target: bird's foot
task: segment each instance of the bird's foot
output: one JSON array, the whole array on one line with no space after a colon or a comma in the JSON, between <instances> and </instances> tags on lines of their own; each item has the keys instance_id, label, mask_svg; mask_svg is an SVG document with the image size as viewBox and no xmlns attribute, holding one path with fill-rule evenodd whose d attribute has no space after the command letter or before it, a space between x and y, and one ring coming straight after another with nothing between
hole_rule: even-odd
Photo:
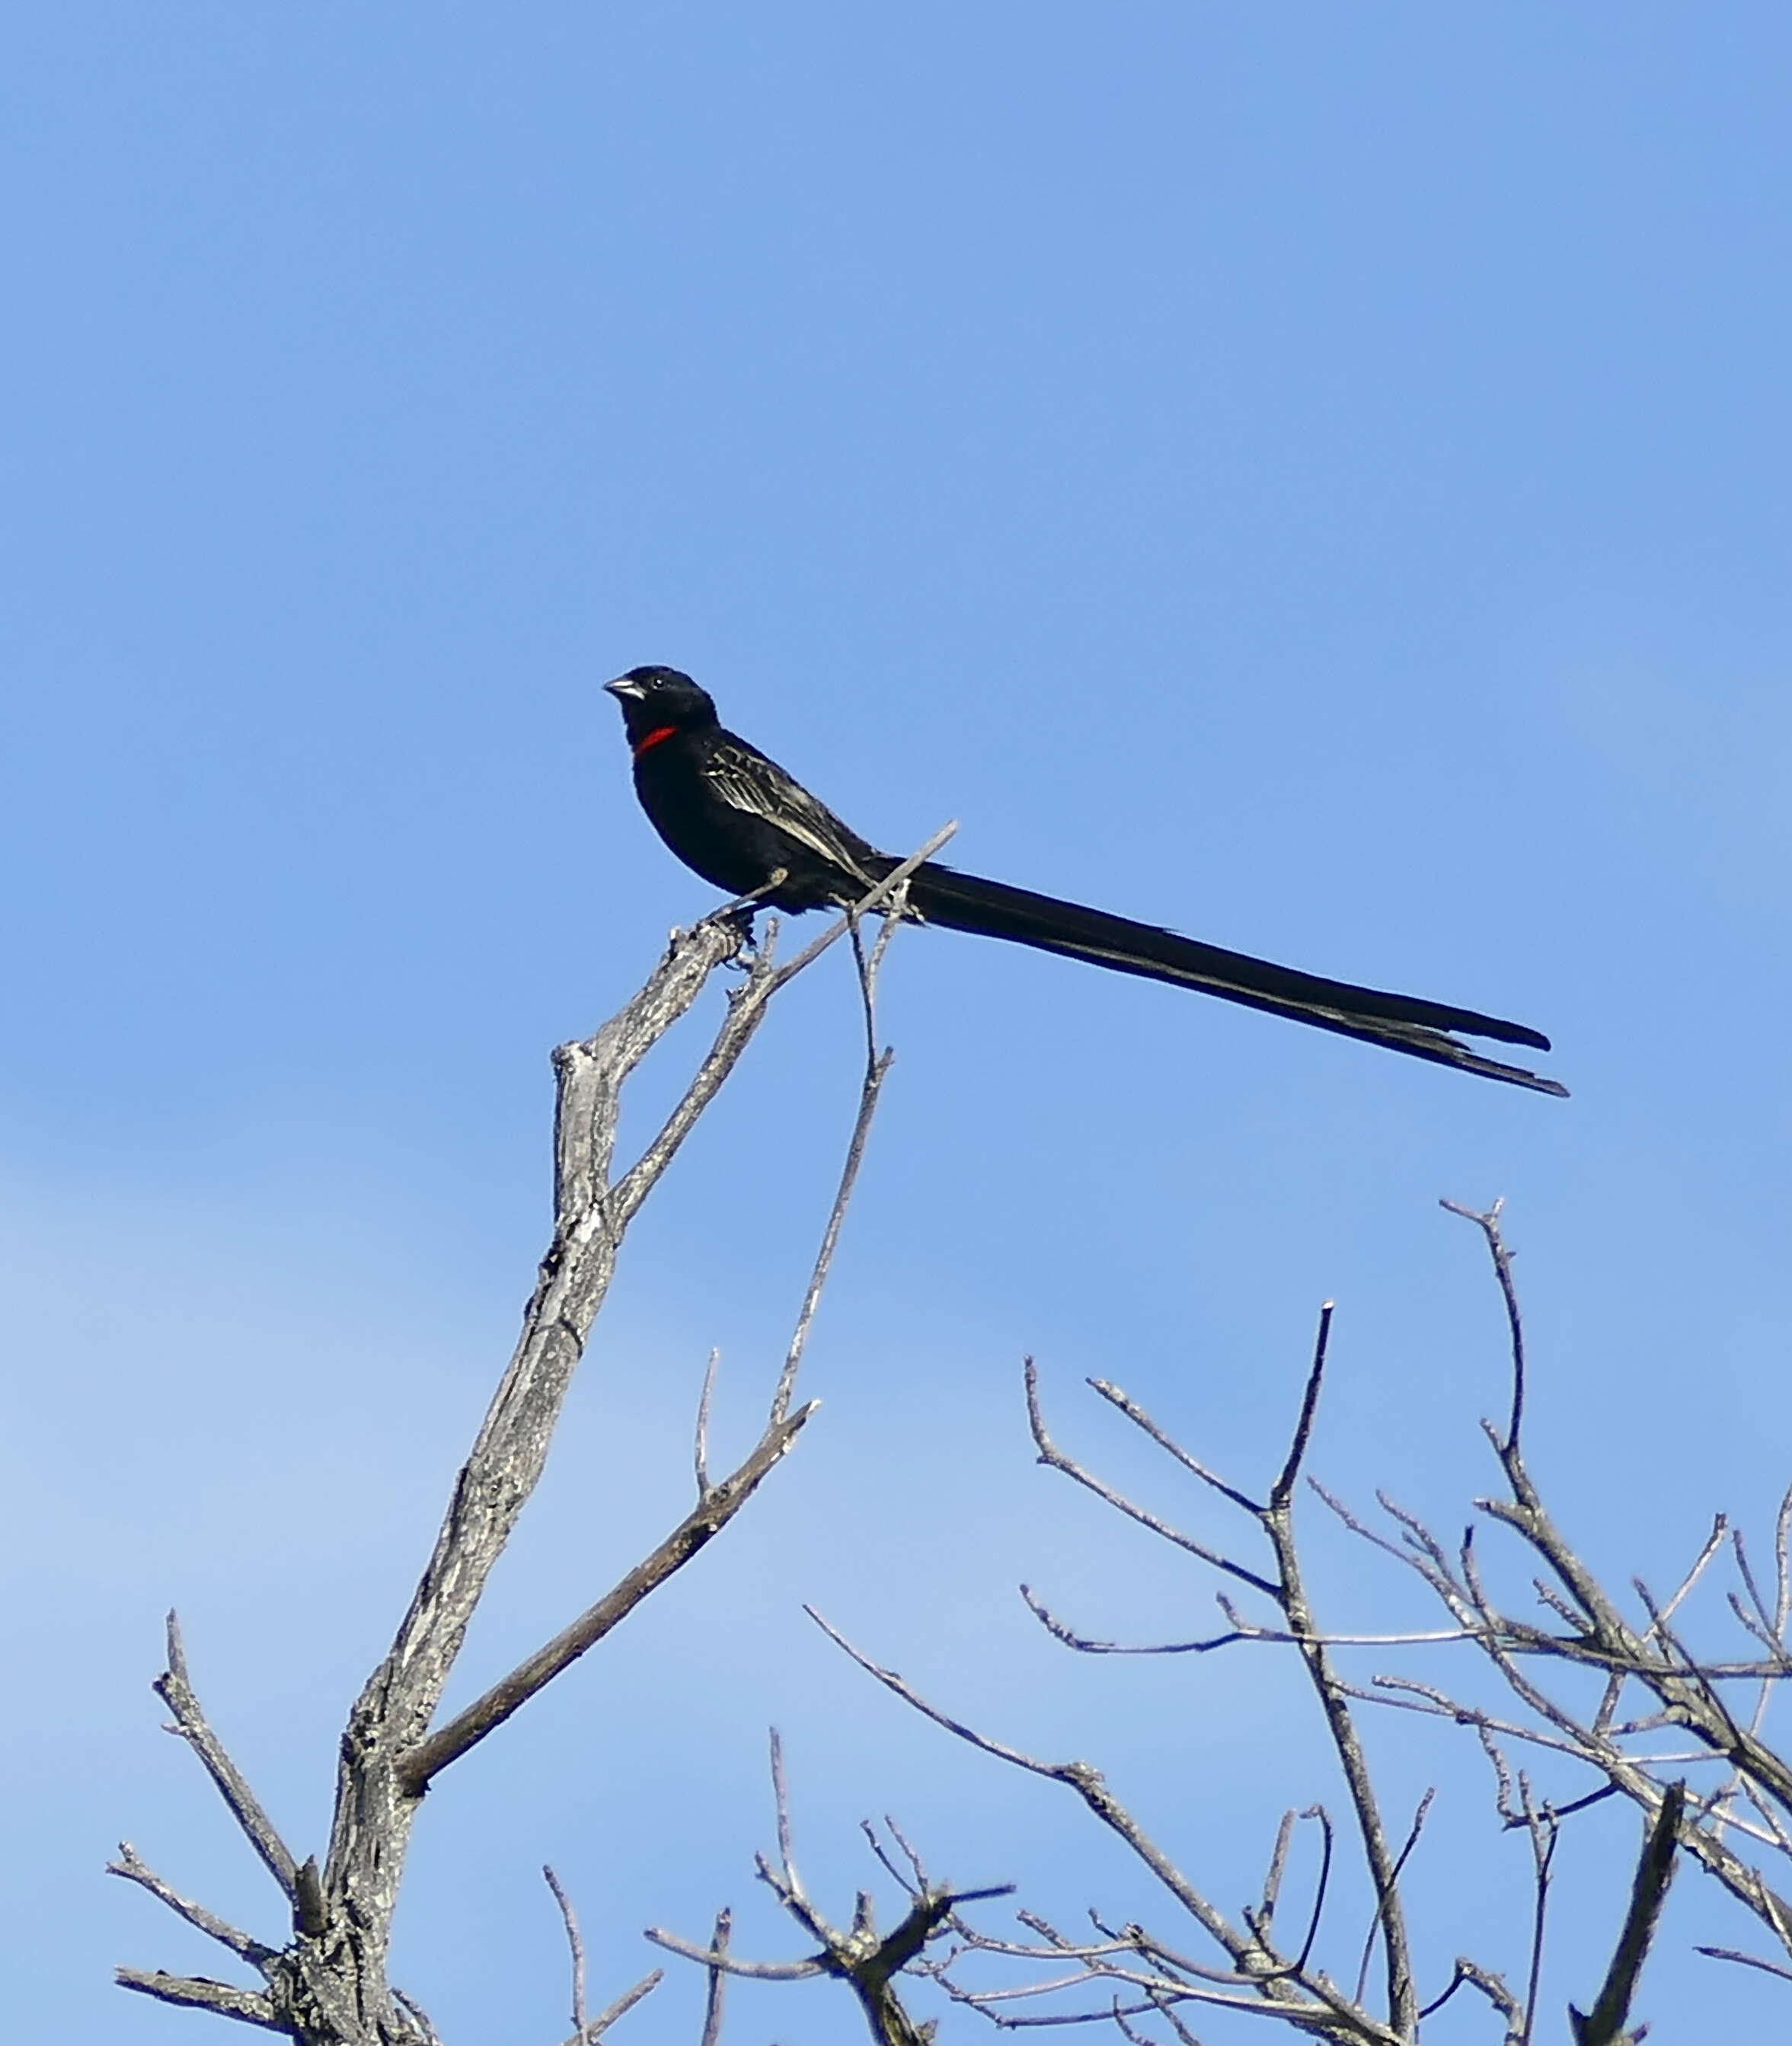
<instances>
[{"instance_id":1,"label":"bird's foot","mask_svg":"<svg viewBox=\"0 0 1792 2046\"><path fill-rule=\"evenodd\" d=\"M717 921L736 929L741 938L742 951L725 963L729 969L743 972L749 971L758 955L759 943L755 919L763 905L752 898L728 905L716 915Z\"/></svg>"},{"instance_id":2,"label":"bird's foot","mask_svg":"<svg viewBox=\"0 0 1792 2046\"><path fill-rule=\"evenodd\" d=\"M765 883L713 913L715 921L732 925L740 934L747 963L756 955L759 946L754 923L758 913L767 906L767 899L786 882L789 871L782 867L774 870ZM743 963L738 959L732 963L740 966Z\"/></svg>"}]
</instances>

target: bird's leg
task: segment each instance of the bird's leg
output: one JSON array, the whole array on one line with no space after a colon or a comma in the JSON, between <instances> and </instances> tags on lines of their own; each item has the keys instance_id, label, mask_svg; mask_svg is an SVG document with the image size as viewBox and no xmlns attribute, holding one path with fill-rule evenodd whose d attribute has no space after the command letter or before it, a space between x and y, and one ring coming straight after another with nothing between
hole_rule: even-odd
<instances>
[{"instance_id":1,"label":"bird's leg","mask_svg":"<svg viewBox=\"0 0 1792 2046\"><path fill-rule=\"evenodd\" d=\"M752 962L757 953L758 942L755 921L758 905L751 902L731 904L715 915L717 921L733 925L740 932L743 943L742 952L724 963L727 970L745 973L751 971Z\"/></svg>"},{"instance_id":2,"label":"bird's leg","mask_svg":"<svg viewBox=\"0 0 1792 2046\"><path fill-rule=\"evenodd\" d=\"M747 954L756 952L757 944L755 921L767 898L784 885L789 877L788 869L778 867L759 887L740 897L713 913L716 921L732 923L740 931ZM742 961L730 962L742 967Z\"/></svg>"}]
</instances>

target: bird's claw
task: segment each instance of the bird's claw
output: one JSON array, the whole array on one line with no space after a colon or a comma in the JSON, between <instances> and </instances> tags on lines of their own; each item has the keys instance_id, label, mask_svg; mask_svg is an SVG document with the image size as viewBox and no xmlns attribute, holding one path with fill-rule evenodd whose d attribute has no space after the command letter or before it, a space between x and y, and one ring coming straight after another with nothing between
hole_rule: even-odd
<instances>
[{"instance_id":1,"label":"bird's claw","mask_svg":"<svg viewBox=\"0 0 1792 2046\"><path fill-rule=\"evenodd\" d=\"M724 963L732 971L749 971L759 952L755 917L763 904L750 899L729 905L717 914L717 921L737 931L741 941L741 951Z\"/></svg>"},{"instance_id":2,"label":"bird's claw","mask_svg":"<svg viewBox=\"0 0 1792 2046\"><path fill-rule=\"evenodd\" d=\"M780 867L759 888L740 898L713 913L716 921L733 926L740 934L745 958L737 957L729 963L744 971L757 956L759 948L754 921L759 912L767 907L767 898L784 885L788 878L788 870Z\"/></svg>"}]
</instances>

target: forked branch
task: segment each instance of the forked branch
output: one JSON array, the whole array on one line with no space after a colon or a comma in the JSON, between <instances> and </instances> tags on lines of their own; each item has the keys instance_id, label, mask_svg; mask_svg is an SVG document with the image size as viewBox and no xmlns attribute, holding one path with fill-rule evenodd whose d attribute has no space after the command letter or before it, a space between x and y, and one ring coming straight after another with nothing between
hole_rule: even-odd
<instances>
[{"instance_id":1,"label":"forked branch","mask_svg":"<svg viewBox=\"0 0 1792 2046\"><path fill-rule=\"evenodd\" d=\"M910 1899L908 1910L891 1932L879 1934L874 1901L868 1892L859 1892L850 1928L833 1925L809 1897L794 1863L792 1825L781 1741L775 1728L770 1735L770 1756L778 1850L777 1863L759 1855L756 1870L785 1909L820 1949L814 1955L790 1963L741 1960L728 1950L729 1913L720 1913L710 1945L702 1948L661 1928L649 1928L645 1936L657 1945L704 1966L709 1972L709 2017L706 2021L703 2046L713 2046L713 2031L718 2028L722 1981L728 1975L761 1980L791 1981L831 1976L848 1982L859 2002L875 2046L929 2046L936 2029L932 2021L917 2022L910 2016L897 1991L896 1977L917 1963L925 1946L949 1925L956 1926L956 1909L963 1904L1010 1894L1012 1885L961 1891L930 1884L916 1863L914 1882L902 1883ZM873 1847L887 1869L892 1866L873 1836Z\"/></svg>"},{"instance_id":2,"label":"forked branch","mask_svg":"<svg viewBox=\"0 0 1792 2046\"><path fill-rule=\"evenodd\" d=\"M342 1743L328 1859L300 1869L199 1711L171 1618L168 1670L156 1687L293 1910L295 1944L276 1953L188 1903L129 1857L114 1866L264 1971L268 1996L178 1977L129 1972L120 1978L143 1992L286 2030L310 2046L433 2046L434 2032L415 2003L392 1990L386 1980L386 1951L412 1821L428 1785L575 1661L720 1532L787 1452L814 1408L789 1409L805 1337L830 1265L890 1054L875 1049L875 981L912 871L951 835L949 825L787 963L774 962L774 924L732 993L720 1029L682 1098L637 1159L619 1173L614 1167L623 1090L642 1060L692 1007L716 971L737 960L748 944L747 924L727 911L678 934L644 988L593 1036L555 1052L554 1226L517 1345L454 1488L435 1546L394 1641L353 1708ZM569 1627L434 1733L429 1726L490 1573L539 1478L592 1322L604 1298L626 1228L756 1033L772 996L844 936L854 942L870 1052L848 1159L763 1435L741 1464L718 1484L707 1477L707 1397L699 1430L697 1504L647 1558ZM874 913L886 921L869 959L859 942L859 920ZM584 2024L591 2039L647 1990L640 1986L610 2012Z\"/></svg>"}]
</instances>

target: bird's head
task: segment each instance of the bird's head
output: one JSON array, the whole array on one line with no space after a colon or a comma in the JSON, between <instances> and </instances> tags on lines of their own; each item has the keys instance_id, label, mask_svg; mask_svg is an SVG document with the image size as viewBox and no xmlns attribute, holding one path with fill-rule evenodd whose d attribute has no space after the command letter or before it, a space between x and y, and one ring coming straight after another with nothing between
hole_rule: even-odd
<instances>
[{"instance_id":1,"label":"bird's head","mask_svg":"<svg viewBox=\"0 0 1792 2046\"><path fill-rule=\"evenodd\" d=\"M712 698L687 674L663 665L639 666L604 685L606 690L618 699L623 712L626 732L631 745L639 747L642 741L657 733L699 728L715 724L717 715Z\"/></svg>"}]
</instances>

